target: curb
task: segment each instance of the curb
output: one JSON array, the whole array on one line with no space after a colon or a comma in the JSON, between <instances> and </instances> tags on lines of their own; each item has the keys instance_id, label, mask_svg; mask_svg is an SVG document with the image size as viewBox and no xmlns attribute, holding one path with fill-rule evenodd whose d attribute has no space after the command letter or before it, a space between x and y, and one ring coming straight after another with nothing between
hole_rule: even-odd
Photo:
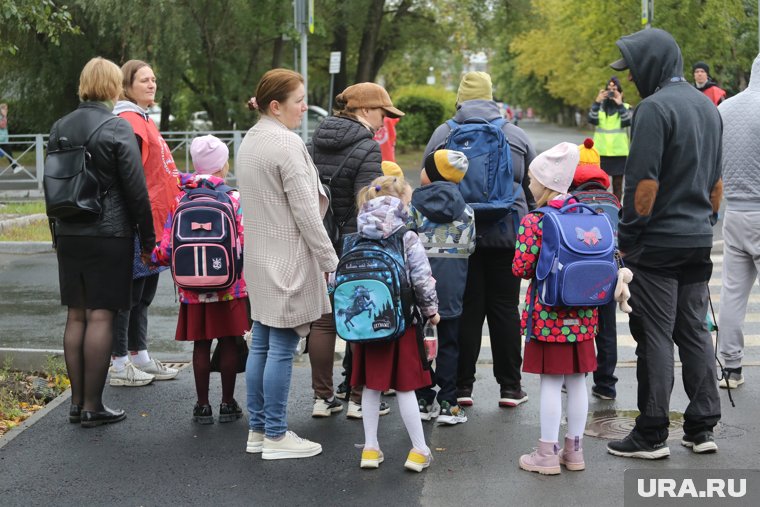
<instances>
[{"instance_id":1,"label":"curb","mask_svg":"<svg viewBox=\"0 0 760 507\"><path fill-rule=\"evenodd\" d=\"M33 414L21 423L4 434L0 439L0 450L24 431L32 426L53 410L66 401L71 398L71 390L70 388L63 392L41 409Z\"/></svg>"},{"instance_id":2,"label":"curb","mask_svg":"<svg viewBox=\"0 0 760 507\"><path fill-rule=\"evenodd\" d=\"M55 251L52 246L52 243L48 241L44 242L29 242L19 241L17 242L9 241L7 242L0 242L0 254L31 254L52 253Z\"/></svg>"}]
</instances>

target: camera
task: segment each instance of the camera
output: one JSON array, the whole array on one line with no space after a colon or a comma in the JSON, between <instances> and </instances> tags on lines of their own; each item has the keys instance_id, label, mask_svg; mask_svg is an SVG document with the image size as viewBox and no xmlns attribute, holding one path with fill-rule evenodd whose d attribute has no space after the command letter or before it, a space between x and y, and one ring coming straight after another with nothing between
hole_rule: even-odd
<instances>
[{"instance_id":1,"label":"camera","mask_svg":"<svg viewBox=\"0 0 760 507\"><path fill-rule=\"evenodd\" d=\"M607 94L607 98L612 99L613 99L615 95L613 91L608 91Z\"/></svg>"}]
</instances>

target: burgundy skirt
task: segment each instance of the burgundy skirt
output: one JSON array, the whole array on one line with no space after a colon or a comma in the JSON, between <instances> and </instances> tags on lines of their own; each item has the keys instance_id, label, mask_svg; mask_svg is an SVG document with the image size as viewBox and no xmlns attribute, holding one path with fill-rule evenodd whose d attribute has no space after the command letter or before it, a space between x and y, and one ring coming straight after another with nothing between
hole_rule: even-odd
<instances>
[{"instance_id":1,"label":"burgundy skirt","mask_svg":"<svg viewBox=\"0 0 760 507\"><path fill-rule=\"evenodd\" d=\"M595 353L594 340L585 340L578 343L549 343L533 339L527 343L524 350L523 372L529 373L558 375L580 373L587 373L595 371L597 366Z\"/></svg>"},{"instance_id":2,"label":"burgundy skirt","mask_svg":"<svg viewBox=\"0 0 760 507\"><path fill-rule=\"evenodd\" d=\"M378 342L352 345L352 367L351 386L365 386L370 389L382 391L393 389L403 392L415 390L432 385L430 371L423 368L415 327L406 331L404 335L394 342Z\"/></svg>"},{"instance_id":3,"label":"burgundy skirt","mask_svg":"<svg viewBox=\"0 0 760 507\"><path fill-rule=\"evenodd\" d=\"M241 336L251 329L249 315L248 298L243 298L226 301L207 303L191 304L181 303L175 338L178 341L186 341L209 340L222 337L233 336Z\"/></svg>"}]
</instances>

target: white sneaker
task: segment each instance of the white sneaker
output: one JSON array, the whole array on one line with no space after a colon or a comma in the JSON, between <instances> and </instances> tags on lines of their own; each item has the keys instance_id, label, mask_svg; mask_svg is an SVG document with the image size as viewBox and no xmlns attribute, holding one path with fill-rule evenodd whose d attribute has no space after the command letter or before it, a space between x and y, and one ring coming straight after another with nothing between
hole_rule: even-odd
<instances>
[{"instance_id":1,"label":"white sneaker","mask_svg":"<svg viewBox=\"0 0 760 507\"><path fill-rule=\"evenodd\" d=\"M335 397L333 397L332 401L325 400L321 398L315 398L312 414L312 417L328 417L334 413L340 412L344 409L342 403Z\"/></svg>"},{"instance_id":2,"label":"white sneaker","mask_svg":"<svg viewBox=\"0 0 760 507\"><path fill-rule=\"evenodd\" d=\"M246 449L246 453L262 453L262 450L264 438L264 434L253 430L249 430Z\"/></svg>"},{"instance_id":3,"label":"white sneaker","mask_svg":"<svg viewBox=\"0 0 760 507\"><path fill-rule=\"evenodd\" d=\"M164 365L157 359L151 359L148 363L141 365L135 364L135 368L154 376L156 380L167 380L174 379L178 374L178 370L173 368L169 368Z\"/></svg>"},{"instance_id":4,"label":"white sneaker","mask_svg":"<svg viewBox=\"0 0 760 507\"><path fill-rule=\"evenodd\" d=\"M348 418L355 419L362 419L362 411L361 404L356 403L352 401L349 401L346 417ZM385 402L381 402L379 408L379 416L387 415L390 411L390 406Z\"/></svg>"},{"instance_id":5,"label":"white sneaker","mask_svg":"<svg viewBox=\"0 0 760 507\"><path fill-rule=\"evenodd\" d=\"M743 384L745 380L740 368L736 369L727 369L727 373L726 378L722 378L719 383L719 387L725 389L735 389L739 386Z\"/></svg>"},{"instance_id":6,"label":"white sneaker","mask_svg":"<svg viewBox=\"0 0 760 507\"><path fill-rule=\"evenodd\" d=\"M322 446L319 444L306 439L301 438L291 431L287 431L284 437L279 441L270 439L264 436L262 448L262 459L269 460L286 459L311 457L322 453Z\"/></svg>"},{"instance_id":7,"label":"white sneaker","mask_svg":"<svg viewBox=\"0 0 760 507\"><path fill-rule=\"evenodd\" d=\"M121 370L115 370L113 366L109 368L110 378L109 384L112 386L129 386L131 387L144 386L150 383L154 380L154 375L146 373L136 368L131 362L127 362L126 366Z\"/></svg>"}]
</instances>

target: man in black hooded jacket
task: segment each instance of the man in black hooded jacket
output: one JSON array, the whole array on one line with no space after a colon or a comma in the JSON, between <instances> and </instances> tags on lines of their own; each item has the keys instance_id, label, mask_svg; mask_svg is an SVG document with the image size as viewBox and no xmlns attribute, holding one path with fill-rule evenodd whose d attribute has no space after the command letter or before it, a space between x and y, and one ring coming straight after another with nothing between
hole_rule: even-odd
<instances>
[{"instance_id":1,"label":"man in black hooded jacket","mask_svg":"<svg viewBox=\"0 0 760 507\"><path fill-rule=\"evenodd\" d=\"M685 411L682 444L697 453L717 451L712 430L720 418L720 401L718 395L713 344L705 323L709 297L708 284L712 271L710 256L713 238L712 227L716 221L722 193L721 170L722 123L716 108L707 97L689 84L683 76L683 61L678 45L669 33L658 29L646 29L619 39L616 43L623 57L610 66L617 71L629 69L629 79L635 83L643 100L634 111L630 152L626 165L622 217L619 228L619 248L632 272L630 330L637 344L638 416L633 430L624 439L608 443L608 452L618 456L654 459L670 456L667 445L670 397L674 380L674 342L679 349L684 387L690 401Z\"/></svg>"}]
</instances>

